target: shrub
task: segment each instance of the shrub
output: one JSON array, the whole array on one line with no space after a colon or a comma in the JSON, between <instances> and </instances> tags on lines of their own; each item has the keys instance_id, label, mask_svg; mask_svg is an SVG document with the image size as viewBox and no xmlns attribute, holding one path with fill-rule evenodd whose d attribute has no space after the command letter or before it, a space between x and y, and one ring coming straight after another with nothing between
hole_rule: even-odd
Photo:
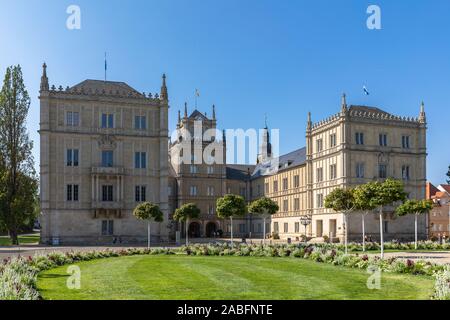
<instances>
[{"instance_id":1,"label":"shrub","mask_svg":"<svg viewBox=\"0 0 450 320\"><path fill-rule=\"evenodd\" d=\"M435 285L433 299L440 300L450 300L450 266L446 266L444 270L437 272L436 271L434 275L435 279Z\"/></svg>"}]
</instances>

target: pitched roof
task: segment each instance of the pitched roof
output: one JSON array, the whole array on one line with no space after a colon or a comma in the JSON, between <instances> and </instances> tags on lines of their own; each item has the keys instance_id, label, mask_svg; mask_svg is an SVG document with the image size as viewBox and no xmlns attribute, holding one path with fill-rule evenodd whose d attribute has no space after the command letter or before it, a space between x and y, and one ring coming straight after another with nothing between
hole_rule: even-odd
<instances>
[{"instance_id":1,"label":"pitched roof","mask_svg":"<svg viewBox=\"0 0 450 320\"><path fill-rule=\"evenodd\" d=\"M129 95L131 94L135 96L137 95L142 96L142 94L127 84L123 82L106 81L98 80L87 79L69 89L74 90L80 90L96 92L102 93L103 92L108 93L112 93L114 94L119 93L123 95Z\"/></svg>"},{"instance_id":2,"label":"pitched roof","mask_svg":"<svg viewBox=\"0 0 450 320\"><path fill-rule=\"evenodd\" d=\"M278 172L302 165L306 163L306 147L304 147L293 151L287 154L283 155L278 158ZM252 175L252 178L257 178L264 174L264 172L267 172L267 168L268 164L263 163L257 165Z\"/></svg>"},{"instance_id":3,"label":"pitched roof","mask_svg":"<svg viewBox=\"0 0 450 320\"><path fill-rule=\"evenodd\" d=\"M352 105L349 107L349 111L364 112L378 113L388 115L390 115L391 114L387 112L380 109L376 107L365 106L361 105Z\"/></svg>"},{"instance_id":4,"label":"pitched roof","mask_svg":"<svg viewBox=\"0 0 450 320\"><path fill-rule=\"evenodd\" d=\"M243 164L245 165L233 164L227 164L226 169L226 175L227 179L236 180L240 180L244 181L248 179L249 178L248 173L250 173L251 174L254 170L256 166L254 165L249 165Z\"/></svg>"},{"instance_id":5,"label":"pitched roof","mask_svg":"<svg viewBox=\"0 0 450 320\"><path fill-rule=\"evenodd\" d=\"M196 109L191 113L192 114L188 117L191 118L197 118L199 116L204 120L210 120L206 117L207 116Z\"/></svg>"},{"instance_id":6,"label":"pitched roof","mask_svg":"<svg viewBox=\"0 0 450 320\"><path fill-rule=\"evenodd\" d=\"M450 185L444 184L440 184L438 187L438 189L444 192L448 192L446 193L450 194Z\"/></svg>"}]
</instances>

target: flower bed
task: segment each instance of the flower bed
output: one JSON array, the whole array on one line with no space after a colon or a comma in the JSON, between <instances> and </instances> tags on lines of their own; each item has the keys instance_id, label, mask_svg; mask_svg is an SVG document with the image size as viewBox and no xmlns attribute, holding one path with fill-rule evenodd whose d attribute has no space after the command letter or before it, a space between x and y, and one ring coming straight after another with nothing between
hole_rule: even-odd
<instances>
[{"instance_id":1,"label":"flower bed","mask_svg":"<svg viewBox=\"0 0 450 320\"><path fill-rule=\"evenodd\" d=\"M450 250L450 243L441 243L430 241L418 241L418 250ZM396 241L389 242L384 242L384 250L414 250L415 246L414 242L410 242L404 243ZM322 248L344 250L344 244L336 243L322 243L320 244L315 245ZM363 248L362 243L352 242L348 244L348 252L362 252ZM366 242L366 251L373 251L381 249L380 244L375 242Z\"/></svg>"},{"instance_id":2,"label":"flower bed","mask_svg":"<svg viewBox=\"0 0 450 320\"><path fill-rule=\"evenodd\" d=\"M40 298L36 285L37 276L39 272L60 266L88 260L112 257L153 254L182 254L202 256L242 256L265 257L286 257L308 259L322 263L361 269L366 269L370 266L378 268L383 272L388 272L432 276L436 277L436 285L433 299L450 299L450 267L438 265L423 261L415 262L411 260L404 261L393 258L381 260L378 256L356 255L346 255L341 250L323 245L306 246L302 244L298 245L240 245L232 247L226 244L200 244L168 249L130 249L118 251L110 251L71 252L65 253L56 252L45 255L38 255L34 257L9 259L0 264L0 300L35 300Z\"/></svg>"}]
</instances>

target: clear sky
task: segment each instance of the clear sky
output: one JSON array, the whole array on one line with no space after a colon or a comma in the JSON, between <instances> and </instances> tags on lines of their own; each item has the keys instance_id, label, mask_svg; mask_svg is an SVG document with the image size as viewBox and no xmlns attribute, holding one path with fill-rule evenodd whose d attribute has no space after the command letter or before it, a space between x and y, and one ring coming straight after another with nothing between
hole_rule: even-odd
<instances>
[{"instance_id":1,"label":"clear sky","mask_svg":"<svg viewBox=\"0 0 450 320\"><path fill-rule=\"evenodd\" d=\"M339 111L342 91L347 93L348 103L376 106L397 115L418 116L420 101L425 100L428 123L428 179L436 184L443 183L450 160L450 144L448 131L450 120L449 100L450 96L450 0L371 0L312 1L288 0L226 0L104 1L58 0L40 1L18 0L12 1L0 0L0 78L8 65L21 64L32 101L27 125L35 146L36 168L39 160L39 103L37 98L43 60L47 62L50 84L71 86L85 79L104 79L104 52L108 51L108 80L125 81L139 91L159 92L162 72L167 74L170 99L170 129L174 128L178 111L186 100L192 112L195 88L200 89L199 110L211 113L211 104L216 104L220 128L261 128L264 124L264 113L268 116L269 127L280 129L280 152L285 153L305 145L305 127L307 112L311 110L313 120L319 120ZM369 30L366 26L367 8L371 3L381 7L382 30ZM81 8L81 30L66 29L67 7L74 4ZM365 84L371 94L365 97L362 88Z\"/></svg>"}]
</instances>

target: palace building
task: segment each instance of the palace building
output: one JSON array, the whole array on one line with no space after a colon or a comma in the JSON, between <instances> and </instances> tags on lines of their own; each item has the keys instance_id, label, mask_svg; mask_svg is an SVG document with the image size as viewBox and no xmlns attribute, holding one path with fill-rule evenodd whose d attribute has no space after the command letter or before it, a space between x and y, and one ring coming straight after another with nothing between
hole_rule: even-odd
<instances>
[{"instance_id":1,"label":"palace building","mask_svg":"<svg viewBox=\"0 0 450 320\"><path fill-rule=\"evenodd\" d=\"M276 200L281 210L267 221L266 233L278 235L282 239L298 239L306 232L300 221L301 216L311 216L311 223L306 230L307 237L342 239L344 234L343 215L324 209L324 199L335 187L350 188L369 181L391 177L403 180L411 198L424 198L426 177L426 120L423 104L418 118L400 117L373 107L361 106L348 106L344 94L339 113L313 124L310 113L306 127L306 146L277 158L277 170L268 173L265 166L274 159L268 127L264 128L257 165L226 164L227 138L225 132L217 130L216 109L213 105L211 116L196 110L189 113L186 104L183 117L179 111L175 139L169 140L168 121L169 96L164 74L159 94L141 93L122 82L86 80L72 87L49 87L46 67L44 63L40 89L40 150L42 230L42 243L69 243L97 244L114 242L133 243L144 241L147 236L145 223L134 218L131 211L141 202L150 201L159 205L164 214L164 223L152 224L153 241L173 241L176 229L184 233L184 227L172 221L171 217L176 208L193 201L201 209L201 216L189 223L188 232L191 237L212 237L220 231L226 236L231 232L230 220L218 219L215 210L216 200L226 194L239 194L249 202L263 196ZM404 239L412 237L414 232L413 217L395 217L392 208L386 208L383 227L387 238ZM249 214L233 220L233 231L236 237L262 238L264 220ZM361 214L352 214L348 226L350 238L361 237ZM376 239L379 233L378 216L374 213L366 217L366 233ZM419 223L420 237L425 237L427 223L425 219Z\"/></svg>"}]
</instances>

